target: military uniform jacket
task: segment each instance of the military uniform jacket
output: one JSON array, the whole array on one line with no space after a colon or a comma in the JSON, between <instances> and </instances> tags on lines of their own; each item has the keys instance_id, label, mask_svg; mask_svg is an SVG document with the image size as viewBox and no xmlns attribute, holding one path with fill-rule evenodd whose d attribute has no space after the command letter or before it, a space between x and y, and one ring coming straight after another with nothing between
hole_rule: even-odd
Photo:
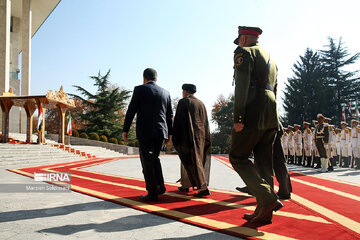
<instances>
[{"instance_id":1,"label":"military uniform jacket","mask_svg":"<svg viewBox=\"0 0 360 240\"><path fill-rule=\"evenodd\" d=\"M325 143L326 145L329 141L329 126L326 124L319 124L316 126L315 133L315 141L317 149L321 158L327 158L328 156L327 152L325 148Z\"/></svg>"},{"instance_id":2,"label":"military uniform jacket","mask_svg":"<svg viewBox=\"0 0 360 240\"><path fill-rule=\"evenodd\" d=\"M346 145L350 144L350 131L349 133L348 129L342 129L341 132L341 139L340 137L341 143L342 145Z\"/></svg>"},{"instance_id":3,"label":"military uniform jacket","mask_svg":"<svg viewBox=\"0 0 360 240\"><path fill-rule=\"evenodd\" d=\"M234 71L235 91L234 114L234 123L244 123L245 127L246 128L262 130L278 128L278 115L275 96L277 80L277 68L274 62L270 60L269 54L258 45L256 45L249 47L238 47L234 53ZM267 86L274 87L275 91L269 90L262 86ZM257 82L261 84L256 84Z\"/></svg>"},{"instance_id":4,"label":"military uniform jacket","mask_svg":"<svg viewBox=\"0 0 360 240\"><path fill-rule=\"evenodd\" d=\"M307 127L304 131L303 136L304 145L305 149L306 147L310 147L312 144L312 134L310 129L308 128Z\"/></svg>"},{"instance_id":5,"label":"military uniform jacket","mask_svg":"<svg viewBox=\"0 0 360 240\"><path fill-rule=\"evenodd\" d=\"M301 149L302 147L302 134L300 130L296 130L294 134L294 138L296 147Z\"/></svg>"},{"instance_id":6,"label":"military uniform jacket","mask_svg":"<svg viewBox=\"0 0 360 240\"><path fill-rule=\"evenodd\" d=\"M316 126L315 133L315 141L318 142L326 143L326 145L329 141L329 128L327 124L319 124Z\"/></svg>"},{"instance_id":7,"label":"military uniform jacket","mask_svg":"<svg viewBox=\"0 0 360 240\"><path fill-rule=\"evenodd\" d=\"M356 147L358 142L358 136L359 138L358 134L359 136L358 129L355 127L354 126L351 130L351 145L354 147Z\"/></svg>"}]
</instances>

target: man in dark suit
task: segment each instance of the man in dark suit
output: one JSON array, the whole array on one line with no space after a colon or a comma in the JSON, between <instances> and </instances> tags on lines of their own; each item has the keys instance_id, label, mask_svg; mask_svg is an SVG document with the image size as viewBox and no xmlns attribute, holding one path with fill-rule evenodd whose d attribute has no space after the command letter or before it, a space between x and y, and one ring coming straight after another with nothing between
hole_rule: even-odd
<instances>
[{"instance_id":1,"label":"man in dark suit","mask_svg":"<svg viewBox=\"0 0 360 240\"><path fill-rule=\"evenodd\" d=\"M166 192L159 155L164 139L166 143L171 140L173 115L170 95L168 91L162 88L156 84L157 78L157 73L154 69L148 68L144 70L143 76L144 84L134 87L133 95L126 114L122 135L124 140L127 141L128 133L134 117L137 113L136 126L136 136L139 142L140 157L145 181L148 194L139 196L141 199L147 201L158 201L158 194L162 194Z\"/></svg>"}]
</instances>

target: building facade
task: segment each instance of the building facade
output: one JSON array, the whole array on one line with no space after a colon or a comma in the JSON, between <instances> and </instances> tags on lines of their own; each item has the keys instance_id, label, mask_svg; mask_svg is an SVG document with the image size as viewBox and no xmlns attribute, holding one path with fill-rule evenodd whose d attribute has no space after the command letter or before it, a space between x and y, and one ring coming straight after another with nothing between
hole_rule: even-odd
<instances>
[{"instance_id":1,"label":"building facade","mask_svg":"<svg viewBox=\"0 0 360 240\"><path fill-rule=\"evenodd\" d=\"M54 10L61 0L0 0L0 96L11 88L16 95L21 96L26 96L30 95L31 74L31 39ZM12 107L10 114L11 121L10 124L10 132L15 132L26 133L26 115L25 111L18 107ZM2 121L0 121L0 131L2 128ZM0 119L2 119L2 113L0 112Z\"/></svg>"}]
</instances>

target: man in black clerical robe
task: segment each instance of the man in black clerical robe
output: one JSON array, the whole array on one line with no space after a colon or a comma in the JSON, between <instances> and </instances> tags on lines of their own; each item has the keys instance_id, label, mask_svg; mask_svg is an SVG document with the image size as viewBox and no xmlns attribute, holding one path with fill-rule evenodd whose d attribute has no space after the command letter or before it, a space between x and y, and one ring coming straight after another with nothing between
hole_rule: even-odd
<instances>
[{"instance_id":1,"label":"man in black clerical robe","mask_svg":"<svg viewBox=\"0 0 360 240\"><path fill-rule=\"evenodd\" d=\"M173 132L173 144L179 155L182 165L182 171L181 180L182 186L178 189L184 192L188 192L190 187L199 191L194 196L198 197L203 197L211 194L208 189L211 155L211 142L208 119L206 109L203 103L193 95L196 91L196 86L192 84L185 84L182 86L183 92L183 97L178 104L174 121Z\"/></svg>"}]
</instances>

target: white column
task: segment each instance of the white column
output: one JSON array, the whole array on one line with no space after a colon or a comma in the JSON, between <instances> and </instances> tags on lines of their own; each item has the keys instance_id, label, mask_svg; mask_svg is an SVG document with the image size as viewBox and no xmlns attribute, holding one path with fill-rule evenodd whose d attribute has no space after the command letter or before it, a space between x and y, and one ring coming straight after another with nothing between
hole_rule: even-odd
<instances>
[{"instance_id":1,"label":"white column","mask_svg":"<svg viewBox=\"0 0 360 240\"><path fill-rule=\"evenodd\" d=\"M22 19L21 17L22 22L21 24L22 28L21 32L22 50L21 76L21 95L30 95L30 88L31 66L31 25L32 19L31 0L22 0ZM26 123L27 117L25 111L21 109L21 133L26 133Z\"/></svg>"},{"instance_id":2,"label":"white column","mask_svg":"<svg viewBox=\"0 0 360 240\"><path fill-rule=\"evenodd\" d=\"M19 71L19 50L20 30L20 18L16 17L12 17L11 19L12 23L12 31L10 36L11 40L10 57L10 72L17 72L18 69ZM10 82L10 87L12 87L14 91L15 94L20 95L20 89L14 89ZM10 78L11 80L11 75ZM14 78L17 79L19 78Z\"/></svg>"},{"instance_id":3,"label":"white column","mask_svg":"<svg viewBox=\"0 0 360 240\"><path fill-rule=\"evenodd\" d=\"M30 95L30 87L31 67L31 35L32 29L31 31L31 26L32 20L31 22L32 15L31 4L31 0L23 0L22 5L23 9L22 10L22 55L21 78L21 95Z\"/></svg>"},{"instance_id":4,"label":"white column","mask_svg":"<svg viewBox=\"0 0 360 240\"><path fill-rule=\"evenodd\" d=\"M19 49L20 33L21 35L20 28L21 25L20 18L12 16L11 19L11 33L10 37L11 41L10 48L10 71L13 75L10 75L10 86L13 90L16 95L20 96L20 87L21 89L20 81L16 73L18 72L19 68ZM10 127L10 133L19 133L21 128L20 127L20 120L21 108L17 107L12 107L10 113L10 120L11 118Z\"/></svg>"},{"instance_id":5,"label":"white column","mask_svg":"<svg viewBox=\"0 0 360 240\"><path fill-rule=\"evenodd\" d=\"M3 92L5 92L9 90L9 74L10 54L10 26L11 4L10 0L0 0L0 94L1 96Z\"/></svg>"},{"instance_id":6,"label":"white column","mask_svg":"<svg viewBox=\"0 0 360 240\"><path fill-rule=\"evenodd\" d=\"M9 73L10 53L10 26L11 4L10 0L0 0L0 96L4 92L9 91ZM0 111L0 119L2 119L2 111ZM2 121L0 121L0 129L2 129Z\"/></svg>"}]
</instances>

